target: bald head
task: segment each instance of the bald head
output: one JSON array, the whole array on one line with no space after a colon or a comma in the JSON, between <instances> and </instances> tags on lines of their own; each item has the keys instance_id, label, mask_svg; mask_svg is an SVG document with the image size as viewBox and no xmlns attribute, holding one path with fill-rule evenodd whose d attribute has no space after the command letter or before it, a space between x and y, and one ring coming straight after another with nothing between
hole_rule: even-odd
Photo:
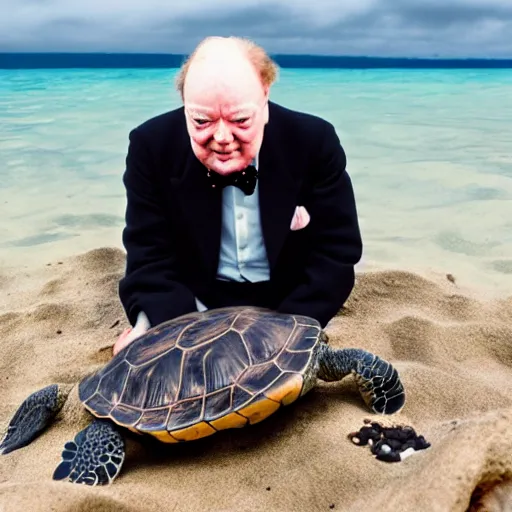
<instances>
[{"instance_id":1,"label":"bald head","mask_svg":"<svg viewBox=\"0 0 512 512\"><path fill-rule=\"evenodd\" d=\"M243 66L246 71L250 69L251 73L257 75L257 70L250 61L250 56L248 50L239 39L229 38L213 37L207 39L200 44L190 58L187 74L188 78L192 72L198 68L203 67L214 69L220 73L232 70L238 66ZM186 80L184 86L186 86Z\"/></svg>"},{"instance_id":2,"label":"bald head","mask_svg":"<svg viewBox=\"0 0 512 512\"><path fill-rule=\"evenodd\" d=\"M268 120L268 96L270 87L260 69L251 56L252 45L236 38L220 38L216 37L207 39L198 47L189 60L183 73L181 87L188 130L195 155L207 168L224 175L239 170L249 165L260 149L265 125Z\"/></svg>"},{"instance_id":3,"label":"bald head","mask_svg":"<svg viewBox=\"0 0 512 512\"><path fill-rule=\"evenodd\" d=\"M185 84L189 70L193 62L201 60L217 61L219 69L225 64L231 61L249 63L253 66L260 79L263 86L269 89L276 79L278 72L278 66L269 56L263 48L248 39L233 36L229 37L217 37L216 36L206 38L202 40L189 57L183 64L176 77L176 88L184 100Z\"/></svg>"},{"instance_id":4,"label":"bald head","mask_svg":"<svg viewBox=\"0 0 512 512\"><path fill-rule=\"evenodd\" d=\"M258 101L257 95L261 97L268 91L268 86L263 84L257 70L251 61L246 50L237 40L225 38L211 38L201 45L191 59L183 85L183 98L185 102L197 100L199 94L204 98L227 93L231 100L251 97L252 101Z\"/></svg>"}]
</instances>

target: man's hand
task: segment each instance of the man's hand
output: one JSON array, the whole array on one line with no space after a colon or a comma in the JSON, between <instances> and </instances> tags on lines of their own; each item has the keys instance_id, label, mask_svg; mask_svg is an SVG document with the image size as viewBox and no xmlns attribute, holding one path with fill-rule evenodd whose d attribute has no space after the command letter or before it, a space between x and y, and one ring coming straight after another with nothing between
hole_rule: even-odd
<instances>
[{"instance_id":1,"label":"man's hand","mask_svg":"<svg viewBox=\"0 0 512 512\"><path fill-rule=\"evenodd\" d=\"M129 336L132 332L132 328L130 327L124 330L116 342L113 347L113 355L115 356L118 352L124 348L132 341L133 341L133 337Z\"/></svg>"},{"instance_id":2,"label":"man's hand","mask_svg":"<svg viewBox=\"0 0 512 512\"><path fill-rule=\"evenodd\" d=\"M121 334L116 342L113 347L113 354L114 356L128 345L137 338L146 332L150 327L149 321L144 313L140 311L137 321L136 325L132 328L130 327L125 329Z\"/></svg>"}]
</instances>

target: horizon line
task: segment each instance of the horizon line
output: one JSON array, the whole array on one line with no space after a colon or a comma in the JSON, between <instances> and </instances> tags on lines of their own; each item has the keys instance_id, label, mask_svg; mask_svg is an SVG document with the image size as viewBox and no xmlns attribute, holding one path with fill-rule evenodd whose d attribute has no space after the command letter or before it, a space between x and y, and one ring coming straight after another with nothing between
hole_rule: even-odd
<instances>
[{"instance_id":1,"label":"horizon line","mask_svg":"<svg viewBox=\"0 0 512 512\"><path fill-rule=\"evenodd\" d=\"M274 53L269 53L270 57L282 68L305 69L392 69L512 69L512 58L496 57L478 57L474 56L456 57L443 56L436 54L432 56L400 56L343 55ZM43 52L12 51L8 52L0 52L0 69L156 69L160 68L173 69L180 68L190 53L139 52Z\"/></svg>"},{"instance_id":2,"label":"horizon line","mask_svg":"<svg viewBox=\"0 0 512 512\"><path fill-rule=\"evenodd\" d=\"M294 53L269 52L267 54L273 58L279 57L320 58L337 59L341 58L346 59L380 59L384 60L395 59L418 60L497 60L508 61L512 60L512 54L508 57L486 56L452 56L436 54L429 56L385 55L359 54L355 55L345 54ZM0 56L5 55L111 55L126 56L124 55L145 56L189 57L190 53L176 52L159 52L155 51L151 52L119 51L22 51L15 50L11 51L0 51Z\"/></svg>"}]
</instances>

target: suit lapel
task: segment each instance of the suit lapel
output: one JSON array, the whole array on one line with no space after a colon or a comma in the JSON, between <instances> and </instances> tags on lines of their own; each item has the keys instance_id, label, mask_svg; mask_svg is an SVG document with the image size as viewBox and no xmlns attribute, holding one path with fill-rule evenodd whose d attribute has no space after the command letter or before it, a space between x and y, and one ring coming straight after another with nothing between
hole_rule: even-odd
<instances>
[{"instance_id":1,"label":"suit lapel","mask_svg":"<svg viewBox=\"0 0 512 512\"><path fill-rule=\"evenodd\" d=\"M263 237L271 271L275 266L280 252L286 238L290 231L290 226L294 213L301 183L299 178L294 176L287 161L279 125L279 114L275 112L270 102L270 117L265 129L264 139L259 154L258 170L259 174L258 181L260 216ZM173 201L179 212L178 218L183 219L182 230L190 234L201 255L209 276L214 279L218 268L222 222L222 190L210 187L206 169L195 156L189 147L183 162L184 173L178 178L171 178Z\"/></svg>"},{"instance_id":2,"label":"suit lapel","mask_svg":"<svg viewBox=\"0 0 512 512\"><path fill-rule=\"evenodd\" d=\"M219 259L222 213L222 190L211 186L207 176L207 170L189 149L184 166L185 170L181 178L171 178L172 187L174 191L173 198L179 210L178 218L183 219L184 225L180 228L188 234L196 245L201 255L207 271L208 276L215 277Z\"/></svg>"},{"instance_id":3,"label":"suit lapel","mask_svg":"<svg viewBox=\"0 0 512 512\"><path fill-rule=\"evenodd\" d=\"M290 226L294 213L300 185L300 181L294 177L289 167L290 163L286 158L283 142L280 135L278 118L273 117L272 103L270 105L270 118L265 128L265 132L259 158L259 194L260 216L264 240L271 270L274 268L280 252L287 235L290 231Z\"/></svg>"}]
</instances>

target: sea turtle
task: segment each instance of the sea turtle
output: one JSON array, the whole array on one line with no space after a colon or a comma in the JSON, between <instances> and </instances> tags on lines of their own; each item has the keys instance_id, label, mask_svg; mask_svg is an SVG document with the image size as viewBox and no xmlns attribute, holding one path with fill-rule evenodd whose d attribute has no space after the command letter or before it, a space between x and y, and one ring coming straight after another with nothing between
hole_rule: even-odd
<instances>
[{"instance_id":1,"label":"sea turtle","mask_svg":"<svg viewBox=\"0 0 512 512\"><path fill-rule=\"evenodd\" d=\"M125 347L104 366L81 380L78 385L78 395L82 404L93 415L92 422L63 447L62 460L54 471L53 479L93 485L110 483L117 477L125 457L123 428L142 434L149 434L165 443L175 443L203 438L223 429L242 427L262 421L283 405L290 404L313 388L317 380L330 381L340 380L350 373L354 374L364 401L374 413L391 414L401 409L405 401L404 390L397 371L391 364L368 352L357 348L335 349L327 345L327 337L318 322L306 316L280 313L261 308L247 307L228 307L183 315L154 327ZM4 454L27 445L51 422L66 400L68 391L61 386L53 384L30 395L21 405L11 420L0 448Z\"/></svg>"}]
</instances>

